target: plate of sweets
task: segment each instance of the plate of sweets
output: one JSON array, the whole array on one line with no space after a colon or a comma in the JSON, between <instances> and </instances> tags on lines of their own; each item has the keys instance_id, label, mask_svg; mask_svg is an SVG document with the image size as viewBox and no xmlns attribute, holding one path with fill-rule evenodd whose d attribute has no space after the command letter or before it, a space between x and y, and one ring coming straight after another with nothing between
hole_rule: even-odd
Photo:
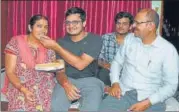
<instances>
[{"instance_id":1,"label":"plate of sweets","mask_svg":"<svg viewBox=\"0 0 179 112\"><path fill-rule=\"evenodd\" d=\"M54 62L49 63L37 64L36 63L35 70L42 71L49 71L54 72L60 70L64 68L64 61L63 60L59 60Z\"/></svg>"}]
</instances>

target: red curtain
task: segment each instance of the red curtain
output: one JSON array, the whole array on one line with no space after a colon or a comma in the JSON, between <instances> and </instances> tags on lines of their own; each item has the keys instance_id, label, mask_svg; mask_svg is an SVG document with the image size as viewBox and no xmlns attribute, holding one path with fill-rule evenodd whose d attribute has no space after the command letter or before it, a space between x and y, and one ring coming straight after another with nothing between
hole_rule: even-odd
<instances>
[{"instance_id":1,"label":"red curtain","mask_svg":"<svg viewBox=\"0 0 179 112\"><path fill-rule=\"evenodd\" d=\"M7 37L8 38L12 37L13 35L24 34L26 33L27 27L28 22L31 16L38 13L46 15L49 19L50 25L49 32L49 36L50 36L55 39L59 36L61 37L65 34L65 30L63 24L65 11L69 8L73 6L77 6L82 8L86 11L87 15L87 25L86 29L87 31L96 33L100 35L105 33L110 32L113 30L114 23L113 21L116 13L120 11L128 11L135 15L137 11L141 8L150 8L151 6L151 2L149 1L119 1L89 1L83 0L85 1L8 1L8 24L7 26L8 32L5 32L8 34Z\"/></svg>"},{"instance_id":2,"label":"red curtain","mask_svg":"<svg viewBox=\"0 0 179 112\"><path fill-rule=\"evenodd\" d=\"M65 33L64 24L63 24L65 16L65 11L69 8L73 6L77 6L82 8L86 11L87 15L87 22L86 31L95 33L101 35L105 33L111 32L113 31L114 23L114 18L116 14L117 13L121 11L126 11L131 12L132 15L135 15L138 11L139 9L144 8L151 8L151 1L138 0L130 1L132 0L118 1L88 1L84 0L76 1L52 1L48 0L50 1L2 1L1 5L2 13L2 23L4 23L2 27L2 37L4 40L2 49L3 47L4 49L5 44L9 41L11 37L17 35L22 34L26 34L26 33L28 22L31 16L35 14L42 14L46 15L49 19L49 36L55 39L59 38L64 36Z\"/></svg>"}]
</instances>

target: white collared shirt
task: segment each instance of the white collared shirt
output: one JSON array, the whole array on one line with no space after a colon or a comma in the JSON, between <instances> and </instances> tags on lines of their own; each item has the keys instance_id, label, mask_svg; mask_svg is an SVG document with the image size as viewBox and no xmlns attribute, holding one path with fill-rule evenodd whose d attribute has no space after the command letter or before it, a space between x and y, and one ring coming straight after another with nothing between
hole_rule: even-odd
<instances>
[{"instance_id":1,"label":"white collared shirt","mask_svg":"<svg viewBox=\"0 0 179 112\"><path fill-rule=\"evenodd\" d=\"M138 101L145 100L143 99L149 98L149 99L153 105L159 102L162 102L169 97L171 97L175 92L177 88L178 82L179 65L179 61L178 54L175 47L170 43L160 36L158 35L157 37L151 45L144 45L141 40L141 39L136 37L132 34L126 37L124 45L120 47L112 63L110 73L110 79L112 84L119 81L123 96L125 92L133 89L136 89L138 94ZM120 71L123 67L123 71L121 75Z\"/></svg>"}]
</instances>

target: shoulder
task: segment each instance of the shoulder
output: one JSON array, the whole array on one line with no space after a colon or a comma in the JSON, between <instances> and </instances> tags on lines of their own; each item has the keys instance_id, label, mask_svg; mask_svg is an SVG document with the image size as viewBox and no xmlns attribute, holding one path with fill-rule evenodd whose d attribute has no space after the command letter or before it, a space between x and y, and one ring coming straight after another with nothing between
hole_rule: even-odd
<instances>
[{"instance_id":1,"label":"shoulder","mask_svg":"<svg viewBox=\"0 0 179 112\"><path fill-rule=\"evenodd\" d=\"M27 35L17 35L12 37L11 37L10 41L18 41L19 40L27 37Z\"/></svg>"},{"instance_id":2,"label":"shoulder","mask_svg":"<svg viewBox=\"0 0 179 112\"><path fill-rule=\"evenodd\" d=\"M18 43L24 42L25 39L23 38L27 38L27 35L19 35L11 37L10 42L9 40L8 44L16 45Z\"/></svg>"},{"instance_id":3,"label":"shoulder","mask_svg":"<svg viewBox=\"0 0 179 112\"><path fill-rule=\"evenodd\" d=\"M164 49L166 50L164 51L167 51L176 50L176 49L173 44L168 41L162 37L160 36L156 37L158 38L158 46Z\"/></svg>"},{"instance_id":4,"label":"shoulder","mask_svg":"<svg viewBox=\"0 0 179 112\"><path fill-rule=\"evenodd\" d=\"M102 41L101 36L96 34L90 33L89 31L88 36L88 40L96 42L98 42Z\"/></svg>"},{"instance_id":5,"label":"shoulder","mask_svg":"<svg viewBox=\"0 0 179 112\"><path fill-rule=\"evenodd\" d=\"M63 37L59 37L57 41L59 43L63 43L69 40L70 37L66 35Z\"/></svg>"},{"instance_id":6,"label":"shoulder","mask_svg":"<svg viewBox=\"0 0 179 112\"><path fill-rule=\"evenodd\" d=\"M24 39L22 39L26 36L27 37L26 35L19 35L11 37L10 41L8 42L5 48L5 52L8 51L9 53L9 51L14 54L17 55L19 51L19 43L24 43Z\"/></svg>"},{"instance_id":7,"label":"shoulder","mask_svg":"<svg viewBox=\"0 0 179 112\"><path fill-rule=\"evenodd\" d=\"M139 38L134 36L134 33L128 33L125 38L124 41L125 45L126 44L134 43L134 41L139 41L141 39Z\"/></svg>"},{"instance_id":8,"label":"shoulder","mask_svg":"<svg viewBox=\"0 0 179 112\"><path fill-rule=\"evenodd\" d=\"M113 33L109 33L102 35L102 39L105 40L112 39L110 38L115 38L115 32L111 32Z\"/></svg>"},{"instance_id":9,"label":"shoulder","mask_svg":"<svg viewBox=\"0 0 179 112\"><path fill-rule=\"evenodd\" d=\"M91 37L100 37L102 36L89 32L88 31L88 36Z\"/></svg>"}]
</instances>

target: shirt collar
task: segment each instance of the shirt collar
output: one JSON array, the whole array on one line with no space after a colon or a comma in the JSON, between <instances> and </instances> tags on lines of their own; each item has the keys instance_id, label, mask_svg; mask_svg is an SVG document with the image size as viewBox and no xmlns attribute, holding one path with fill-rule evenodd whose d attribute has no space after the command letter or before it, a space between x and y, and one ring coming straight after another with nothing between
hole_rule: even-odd
<instances>
[{"instance_id":1,"label":"shirt collar","mask_svg":"<svg viewBox=\"0 0 179 112\"><path fill-rule=\"evenodd\" d=\"M115 37L115 40L117 38L116 33L117 32L113 32L113 37ZM126 39L126 37L131 35L133 33L128 32L125 37Z\"/></svg>"},{"instance_id":2,"label":"shirt collar","mask_svg":"<svg viewBox=\"0 0 179 112\"><path fill-rule=\"evenodd\" d=\"M156 39L149 45L146 46L151 46L159 48L159 46L160 48L162 43L161 38L163 38L159 35L157 35ZM144 45L142 42L142 39L138 37L137 38L139 39L137 39L140 43Z\"/></svg>"},{"instance_id":3,"label":"shirt collar","mask_svg":"<svg viewBox=\"0 0 179 112\"><path fill-rule=\"evenodd\" d=\"M156 39L153 41L151 45L155 47L161 47L162 42L161 44L161 38L163 38L159 35L157 35Z\"/></svg>"}]
</instances>

